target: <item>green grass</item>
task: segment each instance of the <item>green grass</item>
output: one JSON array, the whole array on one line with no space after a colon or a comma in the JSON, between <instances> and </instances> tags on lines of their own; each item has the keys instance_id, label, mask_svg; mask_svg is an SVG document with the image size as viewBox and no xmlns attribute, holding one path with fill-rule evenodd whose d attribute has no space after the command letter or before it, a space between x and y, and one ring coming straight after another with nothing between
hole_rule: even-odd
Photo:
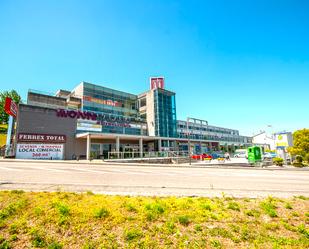
<instances>
[{"instance_id":1,"label":"green grass","mask_svg":"<svg viewBox=\"0 0 309 249\"><path fill-rule=\"evenodd\" d=\"M61 192L49 193L35 193L19 191L0 191L0 249L17 248L46 248L50 249L81 248L89 249L94 248L253 248L309 248L309 224L308 220L309 212L309 199L305 197L290 198L281 200L271 197L263 199L240 199L223 196L222 198L175 198L113 196L98 195L89 192L81 194Z\"/></svg>"}]
</instances>

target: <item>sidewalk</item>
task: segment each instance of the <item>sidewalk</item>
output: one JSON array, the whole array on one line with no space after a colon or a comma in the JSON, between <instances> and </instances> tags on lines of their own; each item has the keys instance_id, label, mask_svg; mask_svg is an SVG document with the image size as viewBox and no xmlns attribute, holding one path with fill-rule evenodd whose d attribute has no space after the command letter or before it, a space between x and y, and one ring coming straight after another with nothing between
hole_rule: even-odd
<instances>
[{"instance_id":1,"label":"sidewalk","mask_svg":"<svg viewBox=\"0 0 309 249\"><path fill-rule=\"evenodd\" d=\"M41 160L19 159L6 159L0 158L0 166L2 162L17 163L33 163L56 164L71 164L80 165L84 164L91 165L126 166L128 167L133 165L136 166L146 167L144 166L153 167L159 167L182 168L210 168L233 169L249 169L272 170L284 170L305 171L309 171L309 167L299 168L287 165L281 166L283 167L273 165L271 166L263 166L265 167L257 166L252 166L245 162L238 161L226 162L223 163L215 161L211 162L197 161L192 161L191 166L189 163L177 164L166 164L144 163L133 163L115 162L111 162L99 160L96 159L91 161L87 160Z\"/></svg>"}]
</instances>

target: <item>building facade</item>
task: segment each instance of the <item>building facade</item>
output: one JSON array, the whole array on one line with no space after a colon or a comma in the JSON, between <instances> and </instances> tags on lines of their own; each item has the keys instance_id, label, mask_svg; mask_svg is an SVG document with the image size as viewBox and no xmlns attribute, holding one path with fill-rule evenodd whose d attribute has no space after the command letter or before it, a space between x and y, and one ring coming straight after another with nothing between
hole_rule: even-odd
<instances>
[{"instance_id":1,"label":"building facade","mask_svg":"<svg viewBox=\"0 0 309 249\"><path fill-rule=\"evenodd\" d=\"M157 77L150 80L150 90L141 94L136 95L85 82L81 83L71 91L65 90L58 90L55 95L29 90L27 98L27 104L20 104L17 119L16 136L14 142L16 149L16 158L72 159L77 158L106 158L109 153L135 152L142 157L144 152L166 151L188 151L188 138L191 143L191 151L198 153L213 151L230 150L251 145L253 140L249 137L241 136L237 130L211 126L207 124L199 125L185 121L177 120L176 111L176 100L174 92L164 89L164 77Z\"/></svg>"}]
</instances>

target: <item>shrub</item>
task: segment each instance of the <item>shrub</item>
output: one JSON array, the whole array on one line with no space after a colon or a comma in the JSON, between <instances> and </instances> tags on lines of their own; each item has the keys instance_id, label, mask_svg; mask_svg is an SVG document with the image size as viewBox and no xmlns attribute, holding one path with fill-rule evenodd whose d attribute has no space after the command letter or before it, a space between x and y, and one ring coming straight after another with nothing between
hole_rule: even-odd
<instances>
[{"instance_id":1,"label":"shrub","mask_svg":"<svg viewBox=\"0 0 309 249\"><path fill-rule=\"evenodd\" d=\"M142 232L138 230L134 229L130 230L129 230L125 232L125 239L128 241L130 241L141 237L142 236Z\"/></svg>"},{"instance_id":2,"label":"shrub","mask_svg":"<svg viewBox=\"0 0 309 249\"><path fill-rule=\"evenodd\" d=\"M188 216L184 215L183 216L179 216L178 219L179 223L186 226L190 223L190 220Z\"/></svg>"},{"instance_id":3,"label":"shrub","mask_svg":"<svg viewBox=\"0 0 309 249\"><path fill-rule=\"evenodd\" d=\"M268 200L263 201L260 205L262 209L263 209L265 213L269 215L269 216L273 218L273 217L277 217L278 216L276 211L276 207L271 200L268 199Z\"/></svg>"},{"instance_id":4,"label":"shrub","mask_svg":"<svg viewBox=\"0 0 309 249\"><path fill-rule=\"evenodd\" d=\"M109 215L109 211L105 208L104 207L100 208L101 209L95 211L94 217L97 218L104 218L108 216Z\"/></svg>"},{"instance_id":5,"label":"shrub","mask_svg":"<svg viewBox=\"0 0 309 249\"><path fill-rule=\"evenodd\" d=\"M295 161L299 163L302 163L303 161L303 157L299 155L298 154L295 158Z\"/></svg>"},{"instance_id":6,"label":"shrub","mask_svg":"<svg viewBox=\"0 0 309 249\"><path fill-rule=\"evenodd\" d=\"M0 249L11 249L12 248L7 240L5 240L1 235L0 238Z\"/></svg>"},{"instance_id":7,"label":"shrub","mask_svg":"<svg viewBox=\"0 0 309 249\"><path fill-rule=\"evenodd\" d=\"M64 247L62 245L57 242L52 242L52 243L48 245L48 249L61 249Z\"/></svg>"},{"instance_id":8,"label":"shrub","mask_svg":"<svg viewBox=\"0 0 309 249\"><path fill-rule=\"evenodd\" d=\"M283 166L283 159L278 157L274 157L276 158L273 158L273 163L278 166Z\"/></svg>"},{"instance_id":9,"label":"shrub","mask_svg":"<svg viewBox=\"0 0 309 249\"><path fill-rule=\"evenodd\" d=\"M228 206L227 208L235 211L240 211L240 208L238 203L236 202L230 202L229 201Z\"/></svg>"}]
</instances>

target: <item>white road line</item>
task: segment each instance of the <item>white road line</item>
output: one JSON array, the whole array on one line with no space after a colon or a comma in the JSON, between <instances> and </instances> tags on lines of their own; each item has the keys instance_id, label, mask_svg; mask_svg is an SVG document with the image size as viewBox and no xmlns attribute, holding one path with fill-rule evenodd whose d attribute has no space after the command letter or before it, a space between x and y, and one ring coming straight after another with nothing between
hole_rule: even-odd
<instances>
[{"instance_id":1,"label":"white road line","mask_svg":"<svg viewBox=\"0 0 309 249\"><path fill-rule=\"evenodd\" d=\"M9 168L7 167L0 166L1 171L2 170L13 171L22 171L22 169Z\"/></svg>"}]
</instances>

